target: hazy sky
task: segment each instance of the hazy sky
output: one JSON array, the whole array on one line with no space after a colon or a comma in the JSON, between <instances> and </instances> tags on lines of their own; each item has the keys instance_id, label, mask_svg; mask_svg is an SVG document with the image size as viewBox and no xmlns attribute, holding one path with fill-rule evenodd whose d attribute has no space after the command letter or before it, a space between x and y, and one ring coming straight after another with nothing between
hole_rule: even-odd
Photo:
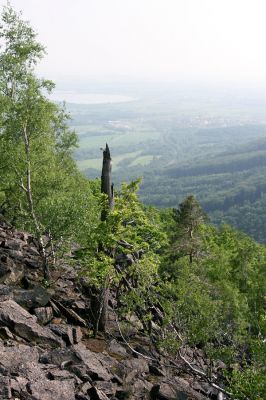
<instances>
[{"instance_id":1,"label":"hazy sky","mask_svg":"<svg viewBox=\"0 0 266 400\"><path fill-rule=\"evenodd\" d=\"M48 55L38 68L41 74L56 81L65 79L132 80L214 82L219 83L235 81L256 85L262 83L266 85L266 0L12 0L11 4L18 10L22 10L24 18L30 21L35 30L39 33L39 40L46 46ZM0 0L1 6L7 2Z\"/></svg>"}]
</instances>

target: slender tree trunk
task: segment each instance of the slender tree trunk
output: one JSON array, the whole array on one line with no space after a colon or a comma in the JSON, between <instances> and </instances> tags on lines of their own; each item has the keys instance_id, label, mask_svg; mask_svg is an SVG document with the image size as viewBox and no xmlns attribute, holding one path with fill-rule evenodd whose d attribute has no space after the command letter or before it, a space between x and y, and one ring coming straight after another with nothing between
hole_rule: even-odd
<instances>
[{"instance_id":1,"label":"slender tree trunk","mask_svg":"<svg viewBox=\"0 0 266 400\"><path fill-rule=\"evenodd\" d=\"M104 285L99 289L97 294L95 298L93 299L92 303L93 311L92 313L94 321L93 333L94 337L96 337L99 330L104 333L106 329L106 323L108 315L107 311L108 307L109 293L108 282L106 278L106 281Z\"/></svg>"},{"instance_id":2,"label":"slender tree trunk","mask_svg":"<svg viewBox=\"0 0 266 400\"><path fill-rule=\"evenodd\" d=\"M26 185L25 187L22 180L21 184L21 188L25 191L27 199L29 211L34 224L35 228L40 249L44 279L48 281L50 280L50 275L48 259L45 248L41 232L41 228L34 210L34 204L32 195L31 178L31 172L30 149L30 144L28 135L27 130L26 124L23 129L23 137L24 141L27 164L26 171Z\"/></svg>"}]
</instances>

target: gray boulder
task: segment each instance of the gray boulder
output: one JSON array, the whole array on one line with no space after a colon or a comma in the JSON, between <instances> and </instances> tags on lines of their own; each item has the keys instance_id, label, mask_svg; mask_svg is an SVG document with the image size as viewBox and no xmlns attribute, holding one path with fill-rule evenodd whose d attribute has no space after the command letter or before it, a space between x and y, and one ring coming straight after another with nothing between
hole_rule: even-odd
<instances>
[{"instance_id":1,"label":"gray boulder","mask_svg":"<svg viewBox=\"0 0 266 400\"><path fill-rule=\"evenodd\" d=\"M39 353L36 347L32 347L22 344L18 344L14 346L5 346L0 343L0 364L6 371L10 372L15 373L27 363L38 363L39 357Z\"/></svg>"},{"instance_id":2,"label":"gray boulder","mask_svg":"<svg viewBox=\"0 0 266 400\"><path fill-rule=\"evenodd\" d=\"M0 400L6 400L11 398L11 388L10 381L9 377L0 375Z\"/></svg>"},{"instance_id":3,"label":"gray boulder","mask_svg":"<svg viewBox=\"0 0 266 400\"><path fill-rule=\"evenodd\" d=\"M45 325L50 322L53 318L53 311L52 307L39 307L34 309L34 314L35 314L37 318L37 322L41 324L41 325Z\"/></svg>"},{"instance_id":4,"label":"gray boulder","mask_svg":"<svg viewBox=\"0 0 266 400\"><path fill-rule=\"evenodd\" d=\"M6 326L13 332L19 336L29 341L40 344L45 345L49 345L53 347L57 347L62 345L62 340L52 332L52 331L45 327L40 326L36 321L36 317L31 315L24 309L12 300L8 300L0 303L0 326Z\"/></svg>"},{"instance_id":5,"label":"gray boulder","mask_svg":"<svg viewBox=\"0 0 266 400\"><path fill-rule=\"evenodd\" d=\"M0 283L7 284L5 285L11 284L15 284L19 282L20 282L24 275L24 267L20 265L18 266L8 255L4 254L3 254L1 255L0 256Z\"/></svg>"},{"instance_id":6,"label":"gray boulder","mask_svg":"<svg viewBox=\"0 0 266 400\"><path fill-rule=\"evenodd\" d=\"M107 356L105 356L100 353L95 353L89 350L82 344L78 344L64 349L54 349L47 352L40 357L40 362L48 364L54 364L59 366L62 368L67 368L71 365L71 369L74 373L74 371L81 377L85 375L96 381L99 380L106 381L111 380L112 376L108 369L117 361ZM78 374L73 366L81 367L82 373Z\"/></svg>"},{"instance_id":7,"label":"gray boulder","mask_svg":"<svg viewBox=\"0 0 266 400\"><path fill-rule=\"evenodd\" d=\"M29 290L17 289L13 290L13 298L15 302L27 309L42 307L46 306L48 303L51 297L51 295L47 290L40 286L35 286L34 289Z\"/></svg>"},{"instance_id":8,"label":"gray boulder","mask_svg":"<svg viewBox=\"0 0 266 400\"><path fill-rule=\"evenodd\" d=\"M75 400L75 393L74 380L56 381L42 380L38 382L29 383L28 388L27 386L28 391L31 395L31 400L49 400L54 399L54 400L58 399L63 400Z\"/></svg>"}]
</instances>

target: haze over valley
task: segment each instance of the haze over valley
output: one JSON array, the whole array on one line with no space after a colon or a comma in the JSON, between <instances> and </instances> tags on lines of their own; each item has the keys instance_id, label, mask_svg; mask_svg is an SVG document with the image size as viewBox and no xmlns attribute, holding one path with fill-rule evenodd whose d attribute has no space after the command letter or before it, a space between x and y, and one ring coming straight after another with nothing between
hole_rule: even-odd
<instances>
[{"instance_id":1,"label":"haze over valley","mask_svg":"<svg viewBox=\"0 0 266 400\"><path fill-rule=\"evenodd\" d=\"M63 92L55 94L55 98L70 98L66 105L72 117L71 126L79 135L79 147L74 154L80 169L89 177L100 177L102 154L100 149L108 142L112 152L114 181L117 186L123 181L128 181L142 177L140 197L145 203L161 207L176 207L187 195L194 193L214 223L227 222L248 233L258 240L263 241L265 236L266 186L264 178L266 170L266 96L262 89L217 89L185 87L175 83L159 84L138 83L134 84L112 84L92 85L92 91L78 90L69 94Z\"/></svg>"},{"instance_id":2,"label":"haze over valley","mask_svg":"<svg viewBox=\"0 0 266 400\"><path fill-rule=\"evenodd\" d=\"M117 188L122 181L143 177L139 196L145 203L161 207L175 207L187 194L194 193L214 223L227 222L248 233L261 242L266 242L265 167L266 75L266 58L265 47L266 27L265 23L266 5L264 0L226 0L222 1L206 0L99 0L95 1L71 0L12 0L12 5L18 10L22 9L23 18L30 21L37 33L37 37L47 50L46 56L40 60L36 70L37 76L52 79L56 84L56 91L52 96L53 101L65 100L72 118L71 125L78 133L80 147L75 153L79 168L89 177L100 176L102 149L107 141L112 151L113 165L113 178ZM0 5L6 4L6 0L0 0Z\"/></svg>"}]
</instances>

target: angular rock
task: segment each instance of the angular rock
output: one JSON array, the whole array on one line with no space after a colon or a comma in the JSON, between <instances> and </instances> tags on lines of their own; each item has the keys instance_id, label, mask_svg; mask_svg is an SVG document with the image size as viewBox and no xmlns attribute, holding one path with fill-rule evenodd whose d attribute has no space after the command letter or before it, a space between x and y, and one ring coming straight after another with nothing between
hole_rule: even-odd
<instances>
[{"instance_id":1,"label":"angular rock","mask_svg":"<svg viewBox=\"0 0 266 400\"><path fill-rule=\"evenodd\" d=\"M0 278L1 280L5 279L6 275L10 274L12 270L13 264L12 260L7 257L2 255L0 261Z\"/></svg>"},{"instance_id":2,"label":"angular rock","mask_svg":"<svg viewBox=\"0 0 266 400\"><path fill-rule=\"evenodd\" d=\"M85 328L81 330L80 326L89 327L89 313L91 293L84 285L77 284L75 279L79 271L70 265L61 265L59 271L53 271L55 291L51 300L50 291L35 285L42 279L39 254L36 240L30 235L20 232L1 222L0 215L0 400L14 399L33 400L121 400L127 398L133 400L189 400L202 400L208 397L216 398L218 393L212 390L209 385L186 375L185 379L179 376L182 365L178 371L162 366L171 363L165 358L161 359L156 351L151 349L150 338L142 332L143 325L139 319L133 314L120 324L126 338L134 337L132 346L138 352L157 360L153 362L142 357L135 358L128 349L119 342L121 336L117 326L116 313L111 310L111 301L115 310L117 305L116 300L110 297L107 330L118 340L112 340L109 344L102 338L90 339ZM125 254L121 258L121 267L131 264L142 255L135 252L129 255ZM160 320L157 326L154 321L159 315L156 308L153 312L153 329L160 331ZM42 327L39 323L44 325L53 321L52 327ZM128 249L129 243L120 243L123 248ZM195 350L188 347L186 351L194 354ZM36 343L46 347L45 353ZM86 336L81 344L82 330ZM198 358L203 360L202 354L198 353ZM25 308L35 313L34 317Z\"/></svg>"},{"instance_id":3,"label":"angular rock","mask_svg":"<svg viewBox=\"0 0 266 400\"><path fill-rule=\"evenodd\" d=\"M153 386L151 390L150 395L151 400L177 400L175 399L182 400L186 400L188 396L184 395L184 397L177 397L176 391L168 384L157 384Z\"/></svg>"},{"instance_id":4,"label":"angular rock","mask_svg":"<svg viewBox=\"0 0 266 400\"><path fill-rule=\"evenodd\" d=\"M93 388L92 387L92 385L88 382L86 382L81 386L80 393L85 394L87 394L89 389Z\"/></svg>"},{"instance_id":5,"label":"angular rock","mask_svg":"<svg viewBox=\"0 0 266 400\"><path fill-rule=\"evenodd\" d=\"M19 366L17 370L17 373L21 376L27 379L28 381L33 382L38 382L42 380L46 379L46 371L43 369L41 364L34 362L26 362L26 363Z\"/></svg>"},{"instance_id":6,"label":"angular rock","mask_svg":"<svg viewBox=\"0 0 266 400\"><path fill-rule=\"evenodd\" d=\"M150 400L189 400L191 399L196 400L201 400L206 399L206 397L192 389L186 381L178 377L177 379L173 379L170 381L167 380L153 386L150 393Z\"/></svg>"},{"instance_id":7,"label":"angular rock","mask_svg":"<svg viewBox=\"0 0 266 400\"><path fill-rule=\"evenodd\" d=\"M96 387L92 387L92 388L88 390L88 394L89 394L91 400L109 400L109 399L102 391L97 389Z\"/></svg>"},{"instance_id":8,"label":"angular rock","mask_svg":"<svg viewBox=\"0 0 266 400\"><path fill-rule=\"evenodd\" d=\"M40 256L40 254L36 247L30 246L28 248L27 246L27 250L26 248L28 254L31 255L36 256Z\"/></svg>"},{"instance_id":9,"label":"angular rock","mask_svg":"<svg viewBox=\"0 0 266 400\"><path fill-rule=\"evenodd\" d=\"M40 286L36 286L34 289L30 290L18 290L18 289L13 291L13 298L15 302L24 307L27 309L42 307L46 306L48 303L51 297L51 295L47 290Z\"/></svg>"},{"instance_id":10,"label":"angular rock","mask_svg":"<svg viewBox=\"0 0 266 400\"><path fill-rule=\"evenodd\" d=\"M114 395L116 392L117 386L118 385L111 382L101 381L97 381L95 385L96 388L108 396Z\"/></svg>"},{"instance_id":11,"label":"angular rock","mask_svg":"<svg viewBox=\"0 0 266 400\"><path fill-rule=\"evenodd\" d=\"M39 357L39 353L36 347L32 347L22 344L10 347L6 346L0 345L0 365L4 366L4 368L8 371L15 373L19 370L17 369L28 363L38 363Z\"/></svg>"},{"instance_id":12,"label":"angular rock","mask_svg":"<svg viewBox=\"0 0 266 400\"><path fill-rule=\"evenodd\" d=\"M24 258L24 256L21 250L6 249L6 252L8 255L9 256L17 262L15 263L19 262L23 262Z\"/></svg>"},{"instance_id":13,"label":"angular rock","mask_svg":"<svg viewBox=\"0 0 266 400\"><path fill-rule=\"evenodd\" d=\"M73 334L73 330L71 326L66 324L50 324L49 327L56 335L61 337L65 342L68 345L73 345L74 343Z\"/></svg>"},{"instance_id":14,"label":"angular rock","mask_svg":"<svg viewBox=\"0 0 266 400\"><path fill-rule=\"evenodd\" d=\"M72 328L72 331L74 344L78 344L82 339L83 335L80 327L78 326L76 326Z\"/></svg>"},{"instance_id":15,"label":"angular rock","mask_svg":"<svg viewBox=\"0 0 266 400\"><path fill-rule=\"evenodd\" d=\"M10 381L9 377L0 375L0 400L6 400L11 398L11 390Z\"/></svg>"},{"instance_id":16,"label":"angular rock","mask_svg":"<svg viewBox=\"0 0 266 400\"><path fill-rule=\"evenodd\" d=\"M54 309L54 306L66 317L69 323L74 323L72 324L80 325L84 327L88 326L87 325L86 321L79 316L75 311L70 308L65 307L62 303L53 299L53 301L50 301L51 304Z\"/></svg>"},{"instance_id":17,"label":"angular rock","mask_svg":"<svg viewBox=\"0 0 266 400\"><path fill-rule=\"evenodd\" d=\"M108 350L109 354L112 355L117 355L121 357L125 357L127 356L127 352L125 348L114 339L109 343Z\"/></svg>"},{"instance_id":18,"label":"angular rock","mask_svg":"<svg viewBox=\"0 0 266 400\"><path fill-rule=\"evenodd\" d=\"M50 380L57 380L61 381L65 380L74 379L77 384L82 384L82 381L78 378L72 373L66 370L64 370L57 368L53 368L46 370L46 377ZM49 369L49 364L48 367Z\"/></svg>"},{"instance_id":19,"label":"angular rock","mask_svg":"<svg viewBox=\"0 0 266 400\"><path fill-rule=\"evenodd\" d=\"M0 338L3 339L14 339L14 336L7 327L0 327Z\"/></svg>"},{"instance_id":20,"label":"angular rock","mask_svg":"<svg viewBox=\"0 0 266 400\"><path fill-rule=\"evenodd\" d=\"M7 237L7 233L3 230L2 229L0 226L0 238L3 239L1 238L6 238Z\"/></svg>"},{"instance_id":21,"label":"angular rock","mask_svg":"<svg viewBox=\"0 0 266 400\"><path fill-rule=\"evenodd\" d=\"M0 283L3 283L7 285L11 284L15 284L19 282L20 282L24 275L24 267L21 265L17 266L14 262L8 255L4 254L3 253L0 257Z\"/></svg>"},{"instance_id":22,"label":"angular rock","mask_svg":"<svg viewBox=\"0 0 266 400\"><path fill-rule=\"evenodd\" d=\"M166 372L163 370L165 369L160 367L160 366L153 363L149 365L149 371L152 375L159 376L166 376Z\"/></svg>"},{"instance_id":23,"label":"angular rock","mask_svg":"<svg viewBox=\"0 0 266 400\"><path fill-rule=\"evenodd\" d=\"M1 302L4 301L11 299L13 295L12 292L12 287L6 286L8 285L0 284L0 300Z\"/></svg>"},{"instance_id":24,"label":"angular rock","mask_svg":"<svg viewBox=\"0 0 266 400\"><path fill-rule=\"evenodd\" d=\"M23 246L24 244L25 246L25 242L17 238L15 239L6 239L1 242L0 247L8 249L19 250L21 250Z\"/></svg>"},{"instance_id":25,"label":"angular rock","mask_svg":"<svg viewBox=\"0 0 266 400\"><path fill-rule=\"evenodd\" d=\"M27 392L26 386L28 382L28 380L27 379L20 376L14 378L11 378L10 382L11 390L11 391L16 397L19 396L19 398L24 398L20 396L22 393L26 394Z\"/></svg>"},{"instance_id":26,"label":"angular rock","mask_svg":"<svg viewBox=\"0 0 266 400\"><path fill-rule=\"evenodd\" d=\"M63 368L67 365L71 365L80 364L82 360L81 359L71 348L66 348L64 349L54 349L47 352L40 357L40 362L46 364L53 364L59 366Z\"/></svg>"},{"instance_id":27,"label":"angular rock","mask_svg":"<svg viewBox=\"0 0 266 400\"><path fill-rule=\"evenodd\" d=\"M90 397L89 397L85 395L81 392L78 392L75 396L75 400L90 400ZM114 398L113 400L115 400Z\"/></svg>"},{"instance_id":28,"label":"angular rock","mask_svg":"<svg viewBox=\"0 0 266 400\"><path fill-rule=\"evenodd\" d=\"M123 384L123 380L116 374L114 374L112 379L111 380L112 382L117 384L121 386Z\"/></svg>"},{"instance_id":29,"label":"angular rock","mask_svg":"<svg viewBox=\"0 0 266 400\"><path fill-rule=\"evenodd\" d=\"M31 269L38 269L40 268L40 264L41 264L39 259L37 257L31 258L24 258L24 261L25 265Z\"/></svg>"},{"instance_id":30,"label":"angular rock","mask_svg":"<svg viewBox=\"0 0 266 400\"><path fill-rule=\"evenodd\" d=\"M181 377L177 376L176 376L172 379L171 383L175 389L177 394L180 396L184 396L186 395L188 399L193 398L193 399L202 400L206 398L204 395L195 390L193 390L191 382ZM165 384L169 383L166 380ZM203 382L199 384L201 385Z\"/></svg>"},{"instance_id":31,"label":"angular rock","mask_svg":"<svg viewBox=\"0 0 266 400\"><path fill-rule=\"evenodd\" d=\"M135 399L135 397L132 397L133 393L132 392L132 388L130 387L125 386L120 388L116 391L115 398L113 399L117 400L130 399Z\"/></svg>"},{"instance_id":32,"label":"angular rock","mask_svg":"<svg viewBox=\"0 0 266 400\"><path fill-rule=\"evenodd\" d=\"M103 358L102 354L98 353L94 353L86 348L83 344L79 344L72 347L75 351L76 355L81 359L86 366L88 375L94 380L103 380L107 381L111 379L113 377L112 376L109 371L107 363L103 362ZM113 360L113 365L115 362L115 360Z\"/></svg>"},{"instance_id":33,"label":"angular rock","mask_svg":"<svg viewBox=\"0 0 266 400\"><path fill-rule=\"evenodd\" d=\"M149 398L149 395L153 385L149 382L144 379L136 379L138 380L134 381L132 387L131 385L131 389L133 396L134 399L145 399Z\"/></svg>"},{"instance_id":34,"label":"angular rock","mask_svg":"<svg viewBox=\"0 0 266 400\"><path fill-rule=\"evenodd\" d=\"M35 314L37 318L37 322L43 325L45 325L50 322L53 318L53 311L52 307L39 307L34 309L34 314Z\"/></svg>"},{"instance_id":35,"label":"angular rock","mask_svg":"<svg viewBox=\"0 0 266 400\"><path fill-rule=\"evenodd\" d=\"M62 346L62 341L51 331L48 328L40 326L36 321L36 317L33 316L12 300L8 300L0 303L0 325L7 326L11 331L16 333L19 336L25 339L39 344L48 345L55 347Z\"/></svg>"},{"instance_id":36,"label":"angular rock","mask_svg":"<svg viewBox=\"0 0 266 400\"><path fill-rule=\"evenodd\" d=\"M82 300L77 300L72 302L72 309L73 307L76 311L81 312L86 312L86 307L87 309L86 303Z\"/></svg>"},{"instance_id":37,"label":"angular rock","mask_svg":"<svg viewBox=\"0 0 266 400\"><path fill-rule=\"evenodd\" d=\"M149 368L148 363L145 359L141 358L143 359L129 359L122 361L120 365L119 364L120 369L117 372L118 375L125 380L126 384L131 382L138 376L143 376L143 374L145 374L149 372Z\"/></svg>"},{"instance_id":38,"label":"angular rock","mask_svg":"<svg viewBox=\"0 0 266 400\"><path fill-rule=\"evenodd\" d=\"M136 261L133 255L131 254L129 254L121 253L117 255L115 260L117 264L119 264L120 267L124 268L131 265L135 263Z\"/></svg>"},{"instance_id":39,"label":"angular rock","mask_svg":"<svg viewBox=\"0 0 266 400\"><path fill-rule=\"evenodd\" d=\"M54 364L59 366L62 368L69 368L70 366L71 371L75 373L84 381L88 380L87 377L91 378L93 380L109 380L113 377L109 372L110 363L115 364L116 361L110 358L99 353L94 353L89 350L82 344L78 344L64 349L55 349L45 353L40 358L40 362L48 364ZM80 375L77 370L77 369L80 369Z\"/></svg>"},{"instance_id":40,"label":"angular rock","mask_svg":"<svg viewBox=\"0 0 266 400\"><path fill-rule=\"evenodd\" d=\"M33 238L34 237L30 234L26 232L16 232L16 237L26 243L26 244L31 242Z\"/></svg>"},{"instance_id":41,"label":"angular rock","mask_svg":"<svg viewBox=\"0 0 266 400\"><path fill-rule=\"evenodd\" d=\"M150 347L150 343L148 342L147 344L143 345L140 344L134 345L134 350L141 354L142 355L146 356L150 358L155 358L154 356L154 352L151 351L149 347ZM137 340L141 341L142 338L137 338Z\"/></svg>"},{"instance_id":42,"label":"angular rock","mask_svg":"<svg viewBox=\"0 0 266 400\"><path fill-rule=\"evenodd\" d=\"M76 377L80 378L83 382L92 382L92 380L89 375L87 369L86 365L82 364L75 364L77 365L72 365L68 367L68 370L72 372L76 375Z\"/></svg>"},{"instance_id":43,"label":"angular rock","mask_svg":"<svg viewBox=\"0 0 266 400\"><path fill-rule=\"evenodd\" d=\"M218 400L218 394L219 394L218 390L214 388L209 384L206 382L201 382L200 384L198 383L192 383L192 388L197 391L205 395L206 397L211 398L217 398Z\"/></svg>"},{"instance_id":44,"label":"angular rock","mask_svg":"<svg viewBox=\"0 0 266 400\"><path fill-rule=\"evenodd\" d=\"M6 347L0 348L0 358L1 360L0 365L2 370L4 367L4 373L8 376L12 376L11 386L13 391L16 391L18 393L28 393L25 385L29 382L38 382L46 379L46 371L42 369L42 365L38 363L39 353L36 347L31 348L31 347L23 345L18 346L10 347ZM25 397L26 400L29 397ZM23 400L25 398L22 396Z\"/></svg>"},{"instance_id":45,"label":"angular rock","mask_svg":"<svg viewBox=\"0 0 266 400\"><path fill-rule=\"evenodd\" d=\"M59 381L41 380L41 381L28 384L28 390L32 397L30 398L33 400L52 400L50 399L59 400L74 400L75 398L74 385L74 381Z\"/></svg>"}]
</instances>

